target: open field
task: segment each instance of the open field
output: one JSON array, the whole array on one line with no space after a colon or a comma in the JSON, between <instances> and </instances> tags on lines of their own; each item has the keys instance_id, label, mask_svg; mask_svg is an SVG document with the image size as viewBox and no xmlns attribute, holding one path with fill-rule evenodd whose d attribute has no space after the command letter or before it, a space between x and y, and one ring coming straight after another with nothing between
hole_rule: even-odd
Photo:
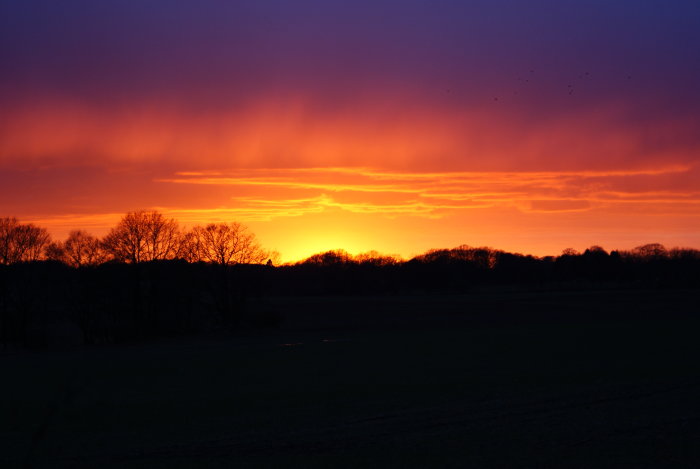
<instances>
[{"instance_id":1,"label":"open field","mask_svg":"<svg viewBox=\"0 0 700 469\"><path fill-rule=\"evenodd\" d=\"M12 351L0 355L0 467L62 468L293 467L539 467L596 468L619 467L700 467L700 308L696 291L514 292L483 292L462 296L273 298L251 303L251 309L281 312L286 318L280 329L155 343L36 352Z\"/></svg>"}]
</instances>

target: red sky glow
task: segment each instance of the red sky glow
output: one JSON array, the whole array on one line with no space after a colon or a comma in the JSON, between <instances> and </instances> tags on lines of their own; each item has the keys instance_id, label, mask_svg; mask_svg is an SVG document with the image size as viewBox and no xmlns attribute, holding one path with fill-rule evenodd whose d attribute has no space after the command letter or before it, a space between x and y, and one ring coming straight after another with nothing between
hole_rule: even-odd
<instances>
[{"instance_id":1,"label":"red sky glow","mask_svg":"<svg viewBox=\"0 0 700 469\"><path fill-rule=\"evenodd\" d=\"M540 255L557 254L569 246L580 250L594 244L610 249L627 249L650 242L700 248L700 59L689 53L700 45L695 7L683 1L660 17L653 1L624 18L617 7L601 3L596 15L534 1L531 11L509 11L497 25L498 4L447 2L443 12L420 2L408 2L398 15L380 21L366 15L369 4L354 7L303 2L293 11L280 3L273 9L243 2L236 7L207 2L194 14L183 2L139 8L106 1L103 10L80 2L67 4L60 21L52 3L35 1L31 7L2 5L0 62L5 70L0 86L0 216L13 216L45 226L59 239L78 227L102 236L126 211L154 208L178 219L184 226L219 221L240 221L250 226L265 247L278 250L287 262L329 249L345 249L354 254L371 250L408 257L432 248L470 244ZM378 2L375 12L391 12L390 2ZM536 14L547 11L549 23Z\"/></svg>"}]
</instances>

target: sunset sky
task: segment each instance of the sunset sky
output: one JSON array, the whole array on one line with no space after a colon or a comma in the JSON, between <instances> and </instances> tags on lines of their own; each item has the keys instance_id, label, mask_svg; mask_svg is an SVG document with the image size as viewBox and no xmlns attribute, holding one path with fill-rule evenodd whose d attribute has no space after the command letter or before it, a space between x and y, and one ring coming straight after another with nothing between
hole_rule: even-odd
<instances>
[{"instance_id":1,"label":"sunset sky","mask_svg":"<svg viewBox=\"0 0 700 469\"><path fill-rule=\"evenodd\" d=\"M78 227L103 236L127 210L158 209L187 226L214 221L241 221L251 228L265 247L278 250L286 262L336 247L355 253L372 250L409 257L429 249L468 244L541 255L598 244L607 249L626 249L649 242L700 248L700 1L623 0L331 1L22 0L0 2L0 214L47 227L57 239Z\"/></svg>"}]
</instances>

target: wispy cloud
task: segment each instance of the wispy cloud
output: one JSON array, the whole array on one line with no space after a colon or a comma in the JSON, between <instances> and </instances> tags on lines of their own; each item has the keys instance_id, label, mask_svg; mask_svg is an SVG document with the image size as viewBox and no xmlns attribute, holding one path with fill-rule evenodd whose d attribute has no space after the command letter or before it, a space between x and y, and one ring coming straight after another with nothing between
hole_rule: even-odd
<instances>
[{"instance_id":1,"label":"wispy cloud","mask_svg":"<svg viewBox=\"0 0 700 469\"><path fill-rule=\"evenodd\" d=\"M249 219L269 219L282 216L296 216L336 208L357 213L374 213L389 216L408 215L437 218L463 210L501 206L514 207L524 212L588 211L596 208L635 204L658 205L674 204L677 210L693 210L700 201L700 191L676 190L669 186L669 177L691 173L695 169L691 166L671 166L621 171L479 172L399 172L366 167L297 168L199 172L179 172L168 178L156 179L161 184L226 186L234 193L246 188L256 191L255 195L232 196L231 201L235 208L215 209Z\"/></svg>"}]
</instances>

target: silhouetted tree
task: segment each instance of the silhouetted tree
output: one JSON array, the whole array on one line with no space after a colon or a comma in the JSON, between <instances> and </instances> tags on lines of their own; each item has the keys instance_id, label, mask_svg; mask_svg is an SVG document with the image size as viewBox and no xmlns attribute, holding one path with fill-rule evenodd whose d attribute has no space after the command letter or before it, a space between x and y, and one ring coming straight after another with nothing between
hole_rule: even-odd
<instances>
[{"instance_id":1,"label":"silhouetted tree","mask_svg":"<svg viewBox=\"0 0 700 469\"><path fill-rule=\"evenodd\" d=\"M605 249L600 246L596 245L593 245L584 251L584 256L588 255L593 256L607 256L608 254L605 250Z\"/></svg>"},{"instance_id":2,"label":"silhouetted tree","mask_svg":"<svg viewBox=\"0 0 700 469\"><path fill-rule=\"evenodd\" d=\"M108 259L108 255L103 248L103 246L99 239L82 230L75 230L70 232L68 238L63 242L55 242L50 244L47 249L47 258L63 262L71 266L76 267L101 264Z\"/></svg>"},{"instance_id":3,"label":"silhouetted tree","mask_svg":"<svg viewBox=\"0 0 700 469\"><path fill-rule=\"evenodd\" d=\"M147 261L171 259L179 257L180 252L183 247L182 238L178 224L176 220L167 218L157 211L137 211L127 213L103 240L103 245L106 251L116 259L124 262L137 263Z\"/></svg>"},{"instance_id":4,"label":"silhouetted tree","mask_svg":"<svg viewBox=\"0 0 700 469\"><path fill-rule=\"evenodd\" d=\"M5 218L0 218L0 263L5 264L11 264L19 261L21 257L21 244L18 242L19 234L18 230L20 225L17 219L7 217Z\"/></svg>"},{"instance_id":5,"label":"silhouetted tree","mask_svg":"<svg viewBox=\"0 0 700 469\"><path fill-rule=\"evenodd\" d=\"M365 253L361 253L354 257L354 260L359 263L365 265L383 266L394 265L398 264L401 260L399 256L388 255L382 254L376 251L372 250Z\"/></svg>"},{"instance_id":6,"label":"silhouetted tree","mask_svg":"<svg viewBox=\"0 0 700 469\"><path fill-rule=\"evenodd\" d=\"M198 260L224 265L241 264L258 264L263 263L270 258L270 253L263 249L257 242L254 234L243 224L236 222L209 224L204 227L198 226L193 228L188 239L188 251L195 254Z\"/></svg>"},{"instance_id":7,"label":"silhouetted tree","mask_svg":"<svg viewBox=\"0 0 700 469\"><path fill-rule=\"evenodd\" d=\"M668 252L666 248L662 244L658 243L651 243L636 247L632 251L633 255L649 260L650 259L657 259L664 258L668 256Z\"/></svg>"},{"instance_id":8,"label":"silhouetted tree","mask_svg":"<svg viewBox=\"0 0 700 469\"><path fill-rule=\"evenodd\" d=\"M338 250L331 250L313 255L299 262L298 264L313 265L327 266L349 264L354 262L352 256L344 250L340 249Z\"/></svg>"},{"instance_id":9,"label":"silhouetted tree","mask_svg":"<svg viewBox=\"0 0 700 469\"><path fill-rule=\"evenodd\" d=\"M699 261L700 259L700 250L688 248L672 248L669 252L669 258L676 260Z\"/></svg>"},{"instance_id":10,"label":"silhouetted tree","mask_svg":"<svg viewBox=\"0 0 700 469\"><path fill-rule=\"evenodd\" d=\"M5 264L11 264L19 262L28 262L42 259L44 252L50 241L50 236L48 232L45 228L38 227L32 224L20 224L16 218L0 218L0 263Z\"/></svg>"},{"instance_id":11,"label":"silhouetted tree","mask_svg":"<svg viewBox=\"0 0 700 469\"><path fill-rule=\"evenodd\" d=\"M240 323L242 316L242 310L248 294L248 286L240 270L233 267L245 264L261 264L270 259L270 253L263 249L257 241L254 234L243 224L236 222L229 223L212 223L205 226L196 226L187 234L183 250L191 261L202 261L219 266L213 272L207 285L210 297L222 323L227 327L236 326Z\"/></svg>"}]
</instances>

